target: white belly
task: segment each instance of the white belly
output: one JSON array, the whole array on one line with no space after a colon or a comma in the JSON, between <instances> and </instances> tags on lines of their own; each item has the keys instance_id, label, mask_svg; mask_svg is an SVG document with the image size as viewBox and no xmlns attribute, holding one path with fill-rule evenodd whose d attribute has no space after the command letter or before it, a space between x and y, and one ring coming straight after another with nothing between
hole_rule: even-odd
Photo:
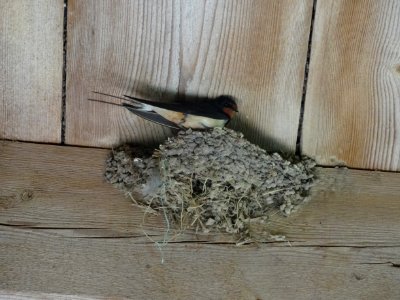
<instances>
[{"instance_id":1,"label":"white belly","mask_svg":"<svg viewBox=\"0 0 400 300\"><path fill-rule=\"evenodd\" d=\"M187 128L192 128L201 129L219 127L224 127L227 122L226 120L222 120L192 115L187 115L185 119L185 122L181 123L180 125Z\"/></svg>"}]
</instances>

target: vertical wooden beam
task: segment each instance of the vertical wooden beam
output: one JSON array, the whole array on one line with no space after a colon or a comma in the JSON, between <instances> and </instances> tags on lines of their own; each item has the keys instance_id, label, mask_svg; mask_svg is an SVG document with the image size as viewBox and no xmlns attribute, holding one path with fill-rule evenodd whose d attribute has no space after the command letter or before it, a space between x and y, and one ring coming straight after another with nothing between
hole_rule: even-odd
<instances>
[{"instance_id":1,"label":"vertical wooden beam","mask_svg":"<svg viewBox=\"0 0 400 300\"><path fill-rule=\"evenodd\" d=\"M61 138L61 112L63 33L63 0L39 0L35 1L21 0L19 1L0 1L0 8L0 134L1 139L10 139L58 143Z\"/></svg>"},{"instance_id":2,"label":"vertical wooden beam","mask_svg":"<svg viewBox=\"0 0 400 300\"><path fill-rule=\"evenodd\" d=\"M353 1L322 0L318 1L311 55L311 61L305 109L304 126L302 146L305 154L315 157L320 164L327 165L344 164L352 167L400 171L400 2L395 0L371 1L367 0Z\"/></svg>"},{"instance_id":3,"label":"vertical wooden beam","mask_svg":"<svg viewBox=\"0 0 400 300\"><path fill-rule=\"evenodd\" d=\"M67 108L66 143L73 144L109 147L127 141L142 143L158 143L171 134L169 130L142 120L121 108L86 101L93 90L121 95L125 93L153 99L171 100L178 94L213 97L222 94L230 94L238 99L240 112L238 118L230 125L235 129L243 131L248 138L264 147L291 152L295 149L302 91L303 80L312 7L312 0L293 1L289 0L279 1L264 0L246 1L120 1L82 1L70 0L69 5L68 31Z\"/></svg>"}]
</instances>

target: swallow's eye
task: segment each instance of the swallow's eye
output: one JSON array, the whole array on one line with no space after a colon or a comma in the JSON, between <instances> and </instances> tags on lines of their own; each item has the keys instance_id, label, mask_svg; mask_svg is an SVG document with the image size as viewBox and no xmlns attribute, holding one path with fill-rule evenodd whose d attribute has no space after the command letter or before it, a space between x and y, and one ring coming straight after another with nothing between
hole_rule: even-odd
<instances>
[{"instance_id":1,"label":"swallow's eye","mask_svg":"<svg viewBox=\"0 0 400 300\"><path fill-rule=\"evenodd\" d=\"M226 107L228 107L232 109L237 112L238 110L236 103L232 101L230 101L226 103Z\"/></svg>"},{"instance_id":2,"label":"swallow's eye","mask_svg":"<svg viewBox=\"0 0 400 300\"><path fill-rule=\"evenodd\" d=\"M219 103L219 105L223 108L227 108L231 109L235 111L237 111L237 106L235 102L232 97L228 96L219 96L217 99Z\"/></svg>"}]
</instances>

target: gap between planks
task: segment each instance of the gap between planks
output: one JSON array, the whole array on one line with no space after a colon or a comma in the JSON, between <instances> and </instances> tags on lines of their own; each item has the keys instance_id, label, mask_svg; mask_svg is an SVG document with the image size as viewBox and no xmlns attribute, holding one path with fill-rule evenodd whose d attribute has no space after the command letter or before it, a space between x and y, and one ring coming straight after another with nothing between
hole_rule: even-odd
<instances>
[{"instance_id":1,"label":"gap between planks","mask_svg":"<svg viewBox=\"0 0 400 300\"><path fill-rule=\"evenodd\" d=\"M61 134L60 141L61 145L65 145L65 139L66 119L66 94L67 90L66 86L67 68L67 40L68 34L67 30L68 10L68 0L64 0L63 21L63 55L62 78L62 96L61 119Z\"/></svg>"},{"instance_id":2,"label":"gap between planks","mask_svg":"<svg viewBox=\"0 0 400 300\"><path fill-rule=\"evenodd\" d=\"M313 0L311 19L309 32L308 45L306 60L304 69L304 73L303 90L300 108L298 128L297 136L295 154L300 157L302 154L301 144L301 140L303 124L305 105L306 98L307 92L307 88L309 68L310 61L312 48L312 41L315 16L317 4L317 0Z\"/></svg>"}]
</instances>

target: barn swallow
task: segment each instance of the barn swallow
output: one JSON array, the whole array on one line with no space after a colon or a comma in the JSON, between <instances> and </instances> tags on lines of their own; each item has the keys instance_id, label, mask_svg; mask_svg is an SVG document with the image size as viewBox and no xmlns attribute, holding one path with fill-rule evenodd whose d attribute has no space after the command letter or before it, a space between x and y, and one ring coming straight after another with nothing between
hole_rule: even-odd
<instances>
[{"instance_id":1,"label":"barn swallow","mask_svg":"<svg viewBox=\"0 0 400 300\"><path fill-rule=\"evenodd\" d=\"M103 102L124 107L133 113L143 118L161 125L176 129L205 129L217 127L224 127L234 116L237 111L238 113L237 105L232 97L223 95L210 100L200 101L187 101L167 103L163 102L157 102L145 100L130 96L124 95L125 98L98 92L94 93L124 100L121 104L114 103L93 99L87 99L91 101Z\"/></svg>"}]
</instances>

